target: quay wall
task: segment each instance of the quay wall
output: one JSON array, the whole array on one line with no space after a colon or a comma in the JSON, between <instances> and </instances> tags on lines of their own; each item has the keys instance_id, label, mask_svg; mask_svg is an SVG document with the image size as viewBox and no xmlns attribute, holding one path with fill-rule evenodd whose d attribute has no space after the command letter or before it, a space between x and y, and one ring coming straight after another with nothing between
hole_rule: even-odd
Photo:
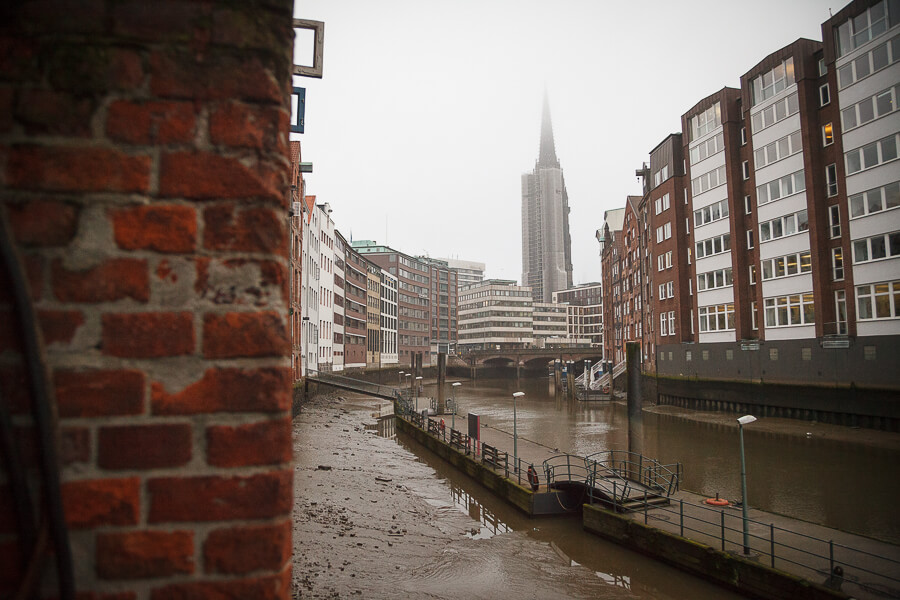
<instances>
[{"instance_id":1,"label":"quay wall","mask_svg":"<svg viewBox=\"0 0 900 600\"><path fill-rule=\"evenodd\" d=\"M843 592L830 589L795 576L653 527L592 505L584 505L583 510L583 529L599 536L750 597L768 600L779 600L785 598L796 600L845 600L851 597Z\"/></svg>"}]
</instances>

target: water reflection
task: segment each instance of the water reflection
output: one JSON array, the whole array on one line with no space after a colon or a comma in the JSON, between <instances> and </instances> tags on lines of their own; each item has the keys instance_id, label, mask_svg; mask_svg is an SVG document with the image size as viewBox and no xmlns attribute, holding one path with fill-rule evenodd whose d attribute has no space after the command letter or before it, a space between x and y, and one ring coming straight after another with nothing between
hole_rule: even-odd
<instances>
[{"instance_id":1,"label":"water reflection","mask_svg":"<svg viewBox=\"0 0 900 600\"><path fill-rule=\"evenodd\" d=\"M896 438L885 448L865 440L875 433L787 419L766 418L745 429L749 503L761 509L896 543L900 542L900 521L892 510L900 487L895 474L900 455ZM512 391L526 392L517 402L517 425L519 437L533 440L545 446L582 455L609 449L628 449L629 445L627 409L623 402L599 401L583 403L555 394L552 378L484 379L464 382L456 391L460 413L477 412L488 425L511 433L513 428ZM642 453L665 464L680 462L684 464L683 488L703 494L735 499L741 498L738 432L733 414L712 415L708 422L644 410L640 431ZM425 395L434 395L434 386L426 386ZM897 435L877 432L880 436Z\"/></svg>"}]
</instances>

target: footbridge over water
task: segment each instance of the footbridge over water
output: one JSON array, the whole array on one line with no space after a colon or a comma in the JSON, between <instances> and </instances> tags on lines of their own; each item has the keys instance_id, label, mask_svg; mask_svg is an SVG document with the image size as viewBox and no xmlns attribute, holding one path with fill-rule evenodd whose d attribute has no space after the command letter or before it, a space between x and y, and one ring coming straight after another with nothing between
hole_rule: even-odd
<instances>
[{"instance_id":1,"label":"footbridge over water","mask_svg":"<svg viewBox=\"0 0 900 600\"><path fill-rule=\"evenodd\" d=\"M470 366L522 366L528 369L535 369L544 368L554 361L559 360L563 362L573 361L579 364L588 359L592 364L602 360L602 348L573 348L569 349L555 348L543 348L500 350L473 350L459 357Z\"/></svg>"},{"instance_id":2,"label":"footbridge over water","mask_svg":"<svg viewBox=\"0 0 900 600\"><path fill-rule=\"evenodd\" d=\"M361 380L338 375L331 372L322 372L309 369L307 372L307 380L316 382L321 385L327 385L336 388L360 393L392 401L403 397L408 396L409 390L401 390L396 387L382 385Z\"/></svg>"}]
</instances>

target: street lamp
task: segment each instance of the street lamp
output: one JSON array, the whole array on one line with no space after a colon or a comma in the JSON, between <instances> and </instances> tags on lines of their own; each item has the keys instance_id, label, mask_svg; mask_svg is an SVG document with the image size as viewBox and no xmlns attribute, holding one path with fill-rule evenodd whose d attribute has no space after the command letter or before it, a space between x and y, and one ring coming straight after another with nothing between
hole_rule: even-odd
<instances>
[{"instance_id":1,"label":"street lamp","mask_svg":"<svg viewBox=\"0 0 900 600\"><path fill-rule=\"evenodd\" d=\"M525 395L524 392L519 391L512 394L513 398L514 406L514 462L515 472L518 472L518 466L517 443L517 419L516 402L517 398Z\"/></svg>"},{"instance_id":2,"label":"street lamp","mask_svg":"<svg viewBox=\"0 0 900 600\"><path fill-rule=\"evenodd\" d=\"M455 429L455 416L457 411L456 388L462 385L461 382L455 382L451 384L452 390L452 400L453 404L452 421L451 429Z\"/></svg>"},{"instance_id":3,"label":"street lamp","mask_svg":"<svg viewBox=\"0 0 900 600\"><path fill-rule=\"evenodd\" d=\"M741 475L742 495L742 508L743 530L743 551L745 555L750 554L747 507L748 505L747 497L746 474L743 431L743 426L754 422L758 419L751 415L746 415L737 419L739 424L740 442Z\"/></svg>"},{"instance_id":4,"label":"street lamp","mask_svg":"<svg viewBox=\"0 0 900 600\"><path fill-rule=\"evenodd\" d=\"M419 387L419 383L423 378L422 376L418 376L415 378L416 384L416 411L418 414Z\"/></svg>"}]
</instances>

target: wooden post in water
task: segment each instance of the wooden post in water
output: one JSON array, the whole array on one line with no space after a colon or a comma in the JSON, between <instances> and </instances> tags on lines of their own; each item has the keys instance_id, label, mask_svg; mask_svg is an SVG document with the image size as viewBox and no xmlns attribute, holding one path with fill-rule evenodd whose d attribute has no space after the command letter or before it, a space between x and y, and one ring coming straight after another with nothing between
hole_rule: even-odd
<instances>
[{"instance_id":1,"label":"wooden post in water","mask_svg":"<svg viewBox=\"0 0 900 600\"><path fill-rule=\"evenodd\" d=\"M567 371L567 394L570 399L575 399L575 384L574 361L569 361Z\"/></svg>"},{"instance_id":2,"label":"wooden post in water","mask_svg":"<svg viewBox=\"0 0 900 600\"><path fill-rule=\"evenodd\" d=\"M437 414L443 414L446 412L445 393L446 365L446 361L447 357L446 353L442 352L438 354L437 390Z\"/></svg>"},{"instance_id":3,"label":"wooden post in water","mask_svg":"<svg viewBox=\"0 0 900 600\"><path fill-rule=\"evenodd\" d=\"M556 394L559 395L561 388L561 360L554 360L554 378Z\"/></svg>"}]
</instances>

